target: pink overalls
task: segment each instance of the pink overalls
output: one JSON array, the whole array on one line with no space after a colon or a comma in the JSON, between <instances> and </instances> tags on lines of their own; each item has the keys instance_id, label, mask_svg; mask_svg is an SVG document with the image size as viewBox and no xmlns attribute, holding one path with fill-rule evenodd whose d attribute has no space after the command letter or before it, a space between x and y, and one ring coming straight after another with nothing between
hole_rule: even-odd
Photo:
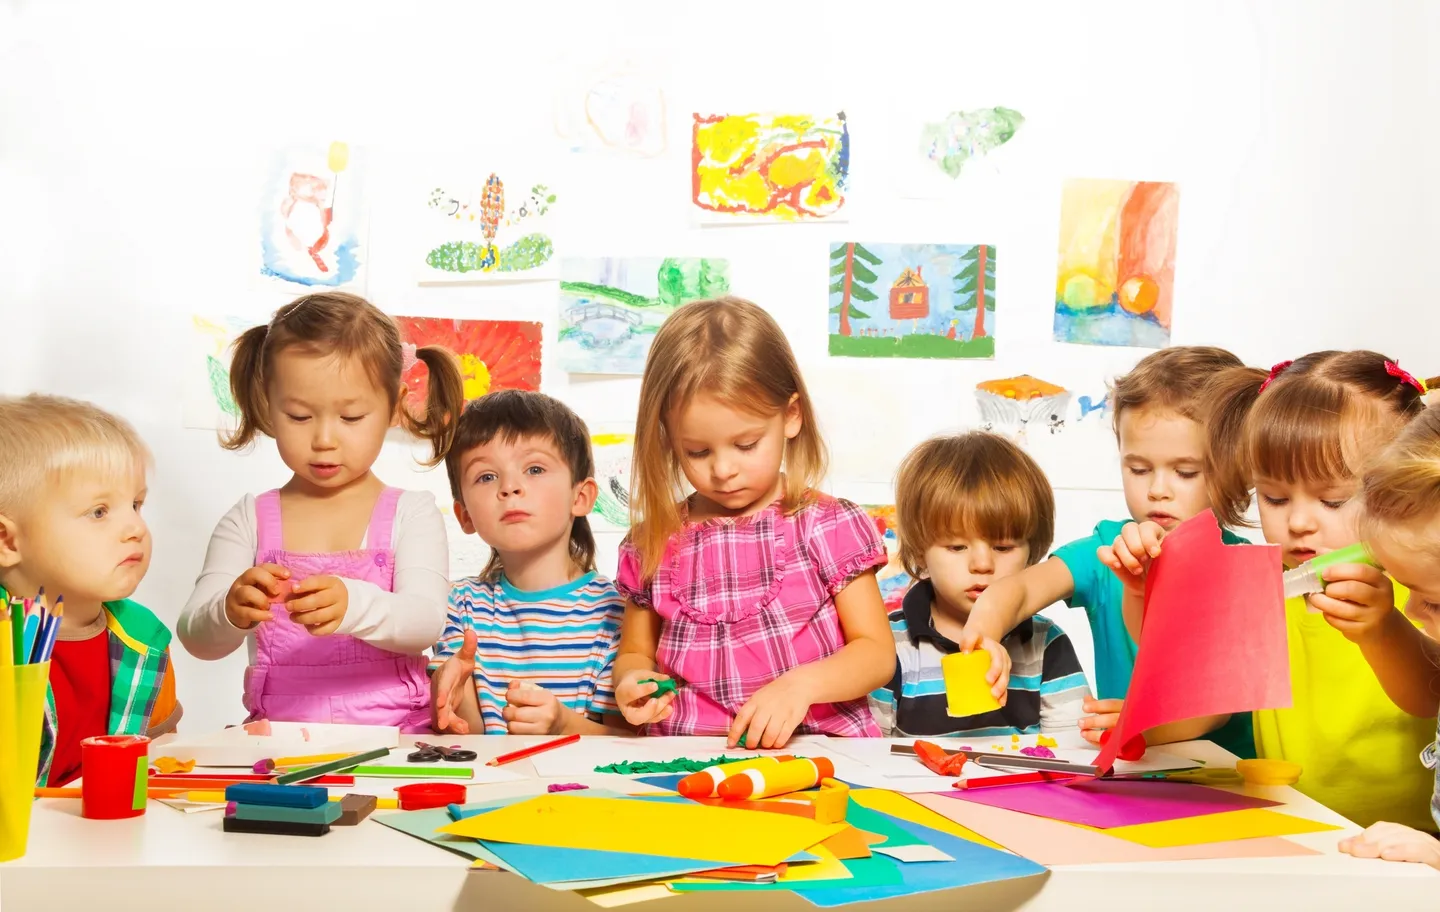
<instances>
[{"instance_id":1,"label":"pink overalls","mask_svg":"<svg viewBox=\"0 0 1440 912\"><path fill-rule=\"evenodd\" d=\"M304 626L293 622L283 604L272 605L272 620L256 627L257 647L255 662L246 672L244 704L249 711L249 719L398 726L406 733L430 732L429 690L425 657L391 653L347 635L312 636ZM386 487L379 496L366 533L364 549L329 553L285 552L278 490L272 490L255 498L258 539L256 564L270 562L289 568L293 583L315 575L329 575L372 583L393 592L394 560L392 530L400 489Z\"/></svg>"}]
</instances>

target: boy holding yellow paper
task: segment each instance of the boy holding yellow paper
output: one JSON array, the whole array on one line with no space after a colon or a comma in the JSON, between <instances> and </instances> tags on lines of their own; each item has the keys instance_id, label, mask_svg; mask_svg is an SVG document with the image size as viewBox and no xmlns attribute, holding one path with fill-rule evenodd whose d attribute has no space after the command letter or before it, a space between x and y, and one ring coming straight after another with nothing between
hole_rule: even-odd
<instances>
[{"instance_id":1,"label":"boy holding yellow paper","mask_svg":"<svg viewBox=\"0 0 1440 912\"><path fill-rule=\"evenodd\" d=\"M1074 731L1090 689L1072 645L1061 628L1041 616L1025 620L997 643L986 639L983 650L1004 649L1010 657L1011 675L1004 705L995 700L985 679L990 664L986 651L962 655L957 645L976 598L994 581L1017 573L1046 555L1053 537L1054 495L1044 473L1026 453L1005 438L986 432L931 439L911 452L900 467L896 491L897 528L901 558L908 572L918 579L890 620L897 651L896 670L890 683L869 695L872 712L886 736L967 736L979 738Z\"/></svg>"}]
</instances>

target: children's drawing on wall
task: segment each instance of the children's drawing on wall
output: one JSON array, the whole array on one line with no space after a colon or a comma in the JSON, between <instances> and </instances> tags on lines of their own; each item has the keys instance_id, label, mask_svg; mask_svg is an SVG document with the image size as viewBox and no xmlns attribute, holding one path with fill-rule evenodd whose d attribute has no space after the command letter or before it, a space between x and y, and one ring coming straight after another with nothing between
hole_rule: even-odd
<instances>
[{"instance_id":1,"label":"children's drawing on wall","mask_svg":"<svg viewBox=\"0 0 1440 912\"><path fill-rule=\"evenodd\" d=\"M630 527L630 488L634 438L632 433L593 433L591 439L595 462L595 477L598 489L598 495L590 516L591 520L597 527L624 531Z\"/></svg>"},{"instance_id":2,"label":"children's drawing on wall","mask_svg":"<svg viewBox=\"0 0 1440 912\"><path fill-rule=\"evenodd\" d=\"M692 202L702 211L701 222L716 224L746 220L791 222L834 217L845 202L849 169L849 136L844 112L833 115L732 114L694 115L691 164Z\"/></svg>"},{"instance_id":3,"label":"children's drawing on wall","mask_svg":"<svg viewBox=\"0 0 1440 912\"><path fill-rule=\"evenodd\" d=\"M647 63L635 60L618 60L578 70L555 96L553 112L556 132L574 152L608 151L642 157L656 157L665 151L667 142L666 104L659 74Z\"/></svg>"},{"instance_id":4,"label":"children's drawing on wall","mask_svg":"<svg viewBox=\"0 0 1440 912\"><path fill-rule=\"evenodd\" d=\"M1109 405L1108 393L1102 393L1095 396L1082 395L1077 398L1078 410L1077 421L1081 422L1094 421L1104 424L1108 415Z\"/></svg>"},{"instance_id":5,"label":"children's drawing on wall","mask_svg":"<svg viewBox=\"0 0 1440 912\"><path fill-rule=\"evenodd\" d=\"M269 164L260 200L261 275L303 287L360 287L363 270L362 234L366 223L364 160L345 143L337 141L332 143L289 147L274 153Z\"/></svg>"},{"instance_id":6,"label":"children's drawing on wall","mask_svg":"<svg viewBox=\"0 0 1440 912\"><path fill-rule=\"evenodd\" d=\"M995 304L995 246L989 245L882 244L839 243L830 247L829 352L832 356L927 358L994 358Z\"/></svg>"},{"instance_id":7,"label":"children's drawing on wall","mask_svg":"<svg viewBox=\"0 0 1440 912\"><path fill-rule=\"evenodd\" d=\"M407 403L417 411L423 409L428 390L428 367L415 356L418 348L433 345L441 346L457 356L467 401L479 398L489 392L507 389L538 391L540 386L542 324L536 322L473 320L415 317L395 317L405 346L406 362L402 378L407 388Z\"/></svg>"},{"instance_id":8,"label":"children's drawing on wall","mask_svg":"<svg viewBox=\"0 0 1440 912\"><path fill-rule=\"evenodd\" d=\"M900 558L896 518L896 507L892 505L864 505L863 508L873 520L886 548L888 563L877 574L877 580L887 612L900 608L904 596L913 581L904 568Z\"/></svg>"},{"instance_id":9,"label":"children's drawing on wall","mask_svg":"<svg viewBox=\"0 0 1440 912\"><path fill-rule=\"evenodd\" d=\"M1052 434L1063 430L1071 396L1070 390L1028 375L981 382L976 385L976 399L983 429L1010 436L1022 437L1029 433L1037 433L1041 429Z\"/></svg>"},{"instance_id":10,"label":"children's drawing on wall","mask_svg":"<svg viewBox=\"0 0 1440 912\"><path fill-rule=\"evenodd\" d=\"M546 280L555 278L553 268L546 270L553 257L552 227L558 196L551 183L533 178L522 180L510 172L492 172L471 182L433 184L426 197L415 200L426 210L421 235L424 239L419 264L421 283Z\"/></svg>"},{"instance_id":11,"label":"children's drawing on wall","mask_svg":"<svg viewBox=\"0 0 1440 912\"><path fill-rule=\"evenodd\" d=\"M239 412L230 391L230 367L233 344L240 334L263 319L228 316L196 316L187 317L187 336L188 342L182 403L182 427L212 430L234 428L238 422Z\"/></svg>"},{"instance_id":12,"label":"children's drawing on wall","mask_svg":"<svg viewBox=\"0 0 1440 912\"><path fill-rule=\"evenodd\" d=\"M1053 335L1058 342L1161 348L1168 344L1170 336L1178 215L1178 189L1171 183L1106 180L1068 180L1063 192Z\"/></svg>"},{"instance_id":13,"label":"children's drawing on wall","mask_svg":"<svg viewBox=\"0 0 1440 912\"><path fill-rule=\"evenodd\" d=\"M947 177L957 179L967 164L1010 141L1026 119L1019 111L1003 107L993 107L952 112L939 122L926 122L921 129L919 148L922 155Z\"/></svg>"},{"instance_id":14,"label":"children's drawing on wall","mask_svg":"<svg viewBox=\"0 0 1440 912\"><path fill-rule=\"evenodd\" d=\"M708 258L565 258L560 265L559 363L566 372L581 374L641 375L653 337L666 317L679 306L690 301L724 295L730 290L728 261Z\"/></svg>"}]
</instances>

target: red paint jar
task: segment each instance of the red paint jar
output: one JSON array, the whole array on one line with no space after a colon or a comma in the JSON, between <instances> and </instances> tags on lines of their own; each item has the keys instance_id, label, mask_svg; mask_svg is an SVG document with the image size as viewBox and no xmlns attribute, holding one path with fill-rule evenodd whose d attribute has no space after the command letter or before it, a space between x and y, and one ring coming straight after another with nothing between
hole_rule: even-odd
<instances>
[{"instance_id":1,"label":"red paint jar","mask_svg":"<svg viewBox=\"0 0 1440 912\"><path fill-rule=\"evenodd\" d=\"M117 819L139 816L145 812L148 783L148 754L150 739L144 736L122 735L108 735L89 738L81 741L81 786L82 816L92 819Z\"/></svg>"}]
</instances>

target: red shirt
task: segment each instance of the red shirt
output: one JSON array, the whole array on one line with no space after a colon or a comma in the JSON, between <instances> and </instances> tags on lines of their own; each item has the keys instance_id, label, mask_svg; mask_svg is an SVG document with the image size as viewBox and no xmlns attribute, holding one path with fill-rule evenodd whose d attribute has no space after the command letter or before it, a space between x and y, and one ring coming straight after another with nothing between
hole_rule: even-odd
<instances>
[{"instance_id":1,"label":"red shirt","mask_svg":"<svg viewBox=\"0 0 1440 912\"><path fill-rule=\"evenodd\" d=\"M52 654L50 681L55 704L58 732L48 784L52 787L64 786L81 775L80 743L86 738L108 734L111 688L109 661L109 641L103 611L96 623L81 631L59 634Z\"/></svg>"}]
</instances>

